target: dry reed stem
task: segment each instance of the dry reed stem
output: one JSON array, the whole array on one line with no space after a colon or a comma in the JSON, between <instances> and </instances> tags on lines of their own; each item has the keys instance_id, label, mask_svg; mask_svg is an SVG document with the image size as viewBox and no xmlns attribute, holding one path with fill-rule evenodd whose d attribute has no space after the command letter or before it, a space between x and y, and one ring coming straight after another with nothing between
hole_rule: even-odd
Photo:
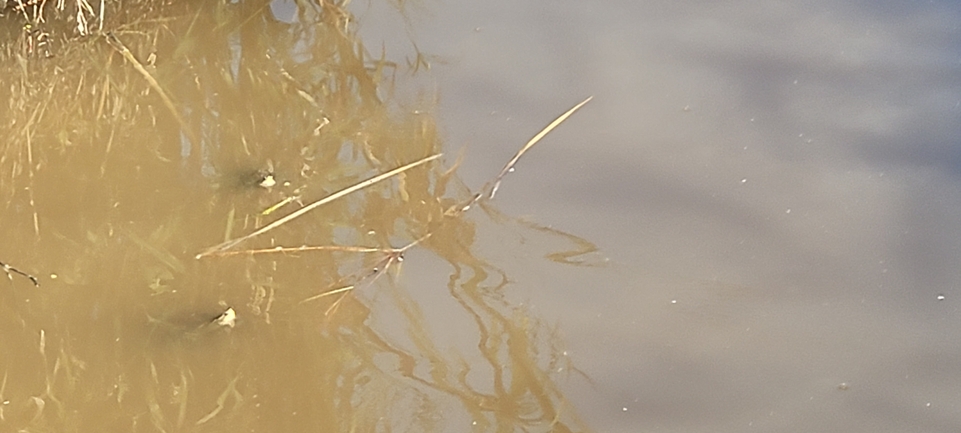
<instances>
[{"instance_id":1,"label":"dry reed stem","mask_svg":"<svg viewBox=\"0 0 961 433\"><path fill-rule=\"evenodd\" d=\"M376 264L372 273L362 278L359 278L359 282L366 280L370 280L364 287L371 285L382 275L387 271L392 264L402 262L404 253L408 250L432 236L429 234L423 236L400 248L380 249L377 251L385 252L385 257ZM333 311L347 293L356 288L356 284L352 284L312 296L300 301L301 304L305 303L328 296L338 294L343 295L329 307L325 314L326 317ZM347 248L359 248L357 247L344 247Z\"/></svg>"},{"instance_id":2,"label":"dry reed stem","mask_svg":"<svg viewBox=\"0 0 961 433\"><path fill-rule=\"evenodd\" d=\"M312 296L305 299L300 302L301 304L305 303L328 296L340 293L346 292L355 288L355 285L349 285L340 288L321 293L317 295Z\"/></svg>"},{"instance_id":3,"label":"dry reed stem","mask_svg":"<svg viewBox=\"0 0 961 433\"><path fill-rule=\"evenodd\" d=\"M490 181L476 194L464 204L452 207L445 212L445 215L451 216L455 216L468 210L485 196L489 199L493 199L500 186L503 179L514 167L519 160L525 153L545 136L563 122L571 115L592 99L593 95L579 103L557 118L544 128L527 142L502 169L499 174Z\"/></svg>"},{"instance_id":4,"label":"dry reed stem","mask_svg":"<svg viewBox=\"0 0 961 433\"><path fill-rule=\"evenodd\" d=\"M216 245L205 250L195 256L198 259L233 247L245 241L274 229L320 206L399 174L440 157L443 154L436 154L394 169L363 181L329 195L310 204L257 230L250 234Z\"/></svg>"},{"instance_id":5,"label":"dry reed stem","mask_svg":"<svg viewBox=\"0 0 961 433\"><path fill-rule=\"evenodd\" d=\"M328 245L324 246L310 246L305 245L297 247L287 247L279 246L271 248L256 249L232 251L218 251L210 253L209 256L216 257L226 257L240 255L250 255L279 253L292 253L312 251L331 251L354 252L358 253L381 252L390 253L390 249L368 247Z\"/></svg>"},{"instance_id":6,"label":"dry reed stem","mask_svg":"<svg viewBox=\"0 0 961 433\"><path fill-rule=\"evenodd\" d=\"M180 115L173 102L150 72L135 57L122 41L115 35L111 32L107 32L104 36L109 45L119 52L145 79L151 87L158 93L164 104L174 117L185 134L195 143L199 143L192 131L184 120Z\"/></svg>"},{"instance_id":7,"label":"dry reed stem","mask_svg":"<svg viewBox=\"0 0 961 433\"><path fill-rule=\"evenodd\" d=\"M234 377L217 399L216 402L216 406L213 410L197 421L196 420L195 425L200 425L209 421L215 417L225 408L226 402L229 397L233 397L235 402L234 407L238 407L244 400L241 394L237 391L236 386L238 380L240 377L239 375Z\"/></svg>"},{"instance_id":8,"label":"dry reed stem","mask_svg":"<svg viewBox=\"0 0 961 433\"><path fill-rule=\"evenodd\" d=\"M233 251L219 251L208 254L214 257L223 257L239 255L249 255L279 253L292 253L312 251L334 251L360 253L369 253L378 252L388 254L402 254L415 245L426 239L431 234L428 234L401 248L386 248L355 246L328 245L322 246L312 246L304 245L297 247L288 247L278 246L270 248L256 249Z\"/></svg>"},{"instance_id":9,"label":"dry reed stem","mask_svg":"<svg viewBox=\"0 0 961 433\"><path fill-rule=\"evenodd\" d=\"M266 216L278 210L284 206L294 201L302 199L299 195L295 195L287 197L275 204L262 211L261 214L262 216Z\"/></svg>"},{"instance_id":10,"label":"dry reed stem","mask_svg":"<svg viewBox=\"0 0 961 433\"><path fill-rule=\"evenodd\" d=\"M6 387L8 375L8 371L5 371L3 378L2 383L0 383L0 402L4 402L9 401L4 398L4 394ZM3 409L5 405L0 404L0 421L6 421Z\"/></svg>"}]
</instances>

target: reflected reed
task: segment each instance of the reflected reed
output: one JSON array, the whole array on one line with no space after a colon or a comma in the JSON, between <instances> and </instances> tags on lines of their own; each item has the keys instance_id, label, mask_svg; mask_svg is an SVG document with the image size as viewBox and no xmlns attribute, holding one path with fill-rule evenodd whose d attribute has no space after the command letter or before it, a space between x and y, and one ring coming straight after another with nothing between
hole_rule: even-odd
<instances>
[{"instance_id":1,"label":"reflected reed","mask_svg":"<svg viewBox=\"0 0 961 433\"><path fill-rule=\"evenodd\" d=\"M6 119L0 130L1 254L21 267L2 266L43 286L29 291L21 278L0 294L0 423L4 430L55 431L546 431L586 431L560 391L558 372L572 370L557 338L542 321L507 300L509 275L475 252L479 224L490 221L464 213L476 205L497 216L488 203L524 152L586 102L578 104L534 137L489 183L473 194L439 158L443 150L429 101L399 101L393 97L399 63L371 56L356 33L356 23L345 2L297 1L292 21L278 20L267 1L173 2L70 3L60 12L54 3L4 9L4 49L0 58ZM432 336L450 325L430 318L439 305L418 300L398 271L405 255L416 249L437 270L464 329L456 329L467 349L451 347ZM223 179L262 169L270 164L273 183L235 189L220 188ZM573 246L558 257L571 262L594 245L573 235L556 232ZM424 71L424 56L419 51L406 72Z\"/></svg>"}]
</instances>

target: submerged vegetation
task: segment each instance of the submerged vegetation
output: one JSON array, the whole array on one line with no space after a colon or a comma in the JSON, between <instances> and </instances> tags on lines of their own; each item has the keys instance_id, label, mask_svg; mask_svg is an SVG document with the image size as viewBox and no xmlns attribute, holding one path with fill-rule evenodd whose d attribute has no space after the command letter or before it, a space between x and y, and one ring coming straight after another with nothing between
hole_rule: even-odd
<instances>
[{"instance_id":1,"label":"submerged vegetation","mask_svg":"<svg viewBox=\"0 0 961 433\"><path fill-rule=\"evenodd\" d=\"M4 115L0 135L0 260L14 283L0 293L0 424L8 431L466 431L583 431L556 382L557 373L572 370L552 333L535 317L505 298L509 275L474 252L479 227L471 208L487 208L505 177L529 148L587 101L574 106L528 142L486 185L472 193L446 164L430 101L396 101L390 91L399 78L398 63L367 53L344 1L319 0L284 3L291 15L281 20L270 2L152 2L77 2L5 2L0 71ZM417 260L437 260L450 306L461 319L458 333L465 346L449 347L434 337L449 324L432 322L417 292L440 298L439 286L407 290L399 270L406 252L428 251ZM588 241L562 233L574 246L552 257L569 263L594 248ZM244 177L244 173L261 173L241 189L220 188L223 179ZM423 61L419 52L410 72Z\"/></svg>"}]
</instances>

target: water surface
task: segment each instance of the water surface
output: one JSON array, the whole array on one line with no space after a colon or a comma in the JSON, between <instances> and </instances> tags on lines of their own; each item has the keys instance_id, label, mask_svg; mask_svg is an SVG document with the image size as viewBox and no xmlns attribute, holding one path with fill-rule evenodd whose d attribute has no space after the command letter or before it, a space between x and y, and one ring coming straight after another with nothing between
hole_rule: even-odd
<instances>
[{"instance_id":1,"label":"water surface","mask_svg":"<svg viewBox=\"0 0 961 433\"><path fill-rule=\"evenodd\" d=\"M565 336L572 361L593 380L571 378L571 397L591 426L601 431L956 431L961 422L958 322L959 184L961 73L959 10L953 3L829 2L524 2L494 2L427 7L432 14L414 25L419 49L437 54L442 123L450 146L464 146L471 162L461 173L473 183L483 182L485 164L493 165L561 108L589 94L595 99L525 159L497 202L502 209L594 240L612 263L606 270L578 270L541 264L515 275L529 303L555 323ZM528 248L529 263L537 263L536 251Z\"/></svg>"},{"instance_id":2,"label":"water surface","mask_svg":"<svg viewBox=\"0 0 961 433\"><path fill-rule=\"evenodd\" d=\"M253 2L155 11L171 18L139 21L115 15L104 24L120 43L99 35L56 46L52 60L30 43L39 36L9 15L5 23L18 44L4 58L5 119L0 160L0 260L38 277L40 288L16 274L0 293L2 425L28 431L622 431L956 431L961 424L958 318L959 184L959 11L953 4L690 2L494 2L455 4L352 4L350 10ZM322 207L263 235L199 260L198 252L244 235L349 185L441 151L443 157ZM588 95L595 98L524 156L492 202L457 212L535 132ZM262 251L307 245L313 250Z\"/></svg>"}]
</instances>

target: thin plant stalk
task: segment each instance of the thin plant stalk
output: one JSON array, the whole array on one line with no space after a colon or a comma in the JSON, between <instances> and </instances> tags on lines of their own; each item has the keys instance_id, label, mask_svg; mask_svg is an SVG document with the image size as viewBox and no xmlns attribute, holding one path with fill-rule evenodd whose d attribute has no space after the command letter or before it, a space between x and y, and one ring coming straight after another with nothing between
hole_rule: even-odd
<instances>
[{"instance_id":1,"label":"thin plant stalk","mask_svg":"<svg viewBox=\"0 0 961 433\"><path fill-rule=\"evenodd\" d=\"M122 41L110 31L105 34L106 41L126 59L145 79L151 87L158 93L167 109L171 112L175 119L180 125L184 133L195 143L199 143L192 131L179 113L170 97L167 94L156 79L136 58Z\"/></svg>"},{"instance_id":2,"label":"thin plant stalk","mask_svg":"<svg viewBox=\"0 0 961 433\"><path fill-rule=\"evenodd\" d=\"M522 156L545 136L563 122L571 115L592 99L592 95L576 105L557 118L544 128L527 142L502 169L499 174L490 181L476 194L464 204L455 206L447 210L445 214L453 216L469 210L473 205L486 196L489 199L493 199L504 177L511 172Z\"/></svg>"},{"instance_id":3,"label":"thin plant stalk","mask_svg":"<svg viewBox=\"0 0 961 433\"><path fill-rule=\"evenodd\" d=\"M354 192L404 172L415 167L438 158L443 155L439 153L394 169L363 181L329 195L283 217L247 235L214 246L198 254L195 258L199 259L217 252L226 250L254 237L261 235L305 214L310 211L320 206L328 203Z\"/></svg>"}]
</instances>

